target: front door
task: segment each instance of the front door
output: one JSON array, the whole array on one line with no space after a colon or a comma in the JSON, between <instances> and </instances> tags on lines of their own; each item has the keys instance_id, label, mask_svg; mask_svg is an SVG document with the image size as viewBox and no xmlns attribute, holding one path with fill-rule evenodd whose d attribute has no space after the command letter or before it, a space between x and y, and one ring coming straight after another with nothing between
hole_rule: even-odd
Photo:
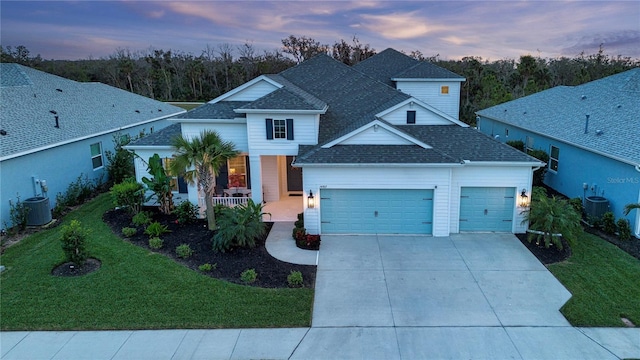
<instances>
[{"instance_id":1,"label":"front door","mask_svg":"<svg viewBox=\"0 0 640 360\"><path fill-rule=\"evenodd\" d=\"M296 167L291 166L292 161L293 163L294 157L292 156L286 156L287 172L287 191L302 191L302 168Z\"/></svg>"}]
</instances>

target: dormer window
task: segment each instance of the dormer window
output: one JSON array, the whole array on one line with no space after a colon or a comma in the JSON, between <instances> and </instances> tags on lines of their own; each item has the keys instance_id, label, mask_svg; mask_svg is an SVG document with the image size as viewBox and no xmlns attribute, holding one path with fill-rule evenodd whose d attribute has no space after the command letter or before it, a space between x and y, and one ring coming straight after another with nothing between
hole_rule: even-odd
<instances>
[{"instance_id":1,"label":"dormer window","mask_svg":"<svg viewBox=\"0 0 640 360\"><path fill-rule=\"evenodd\" d=\"M440 93L443 95L448 95L449 93L449 86L443 85L440 89Z\"/></svg>"},{"instance_id":2,"label":"dormer window","mask_svg":"<svg viewBox=\"0 0 640 360\"><path fill-rule=\"evenodd\" d=\"M415 124L416 122L416 111L414 110L410 110L408 111L407 112L407 124Z\"/></svg>"},{"instance_id":3,"label":"dormer window","mask_svg":"<svg viewBox=\"0 0 640 360\"><path fill-rule=\"evenodd\" d=\"M293 123L293 119L266 119L266 136L267 140L279 139L294 140Z\"/></svg>"}]
</instances>

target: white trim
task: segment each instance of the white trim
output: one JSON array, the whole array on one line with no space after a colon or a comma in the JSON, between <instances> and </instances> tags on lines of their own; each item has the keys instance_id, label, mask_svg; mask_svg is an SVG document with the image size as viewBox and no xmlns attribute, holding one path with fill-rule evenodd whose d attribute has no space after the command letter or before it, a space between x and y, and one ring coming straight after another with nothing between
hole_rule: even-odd
<instances>
[{"instance_id":1,"label":"white trim","mask_svg":"<svg viewBox=\"0 0 640 360\"><path fill-rule=\"evenodd\" d=\"M494 161L477 161L463 160L464 166L489 166L493 167L498 166L513 166L534 167L543 166L547 163L539 162L533 162L535 161L527 162L512 162L504 161L506 162Z\"/></svg>"},{"instance_id":2,"label":"white trim","mask_svg":"<svg viewBox=\"0 0 640 360\"><path fill-rule=\"evenodd\" d=\"M4 157L0 157L0 161L3 161L19 157L65 145L72 143L81 141L104 135L117 132L126 129L131 128L142 125L161 120L178 115L187 111L183 109L183 111L162 117L156 118L133 124L131 124L117 128L96 133L56 143L32 149L9 155ZM163 129L157 130L159 131Z\"/></svg>"},{"instance_id":3,"label":"white trim","mask_svg":"<svg viewBox=\"0 0 640 360\"><path fill-rule=\"evenodd\" d=\"M375 115L377 117L382 118L386 115L402 107L412 103L416 105L420 106L426 110L431 112L441 117L446 120L458 125L462 127L469 127L469 125L456 119L453 117L418 99L412 97L404 101L380 112Z\"/></svg>"},{"instance_id":4,"label":"white trim","mask_svg":"<svg viewBox=\"0 0 640 360\"><path fill-rule=\"evenodd\" d=\"M175 149L171 146L165 145L127 145L122 148L129 150L171 150Z\"/></svg>"},{"instance_id":5,"label":"white trim","mask_svg":"<svg viewBox=\"0 0 640 360\"><path fill-rule=\"evenodd\" d=\"M170 119L178 123L205 123L226 124L246 124L247 122L246 118L223 119L200 119L181 118L177 119Z\"/></svg>"},{"instance_id":6,"label":"white trim","mask_svg":"<svg viewBox=\"0 0 640 360\"><path fill-rule=\"evenodd\" d=\"M212 100L207 102L207 103L211 104L219 102L238 93L247 88L263 80L276 87L281 88L285 86L271 79L265 75L262 75L233 89L219 96Z\"/></svg>"},{"instance_id":7,"label":"white trim","mask_svg":"<svg viewBox=\"0 0 640 360\"><path fill-rule=\"evenodd\" d=\"M447 167L459 167L464 166L464 164L456 163L296 163L298 162L292 164L293 167L354 167L358 168L363 167L382 167L387 168L391 167L410 168L429 168L434 167L438 168Z\"/></svg>"},{"instance_id":8,"label":"white trim","mask_svg":"<svg viewBox=\"0 0 640 360\"><path fill-rule=\"evenodd\" d=\"M378 126L414 144L426 149L430 149L433 148L429 145L420 141L413 137L399 130L394 127L376 119L373 121L364 125L359 128L344 135L322 146L322 148L330 148L352 137L357 135L362 132L373 127Z\"/></svg>"}]
</instances>

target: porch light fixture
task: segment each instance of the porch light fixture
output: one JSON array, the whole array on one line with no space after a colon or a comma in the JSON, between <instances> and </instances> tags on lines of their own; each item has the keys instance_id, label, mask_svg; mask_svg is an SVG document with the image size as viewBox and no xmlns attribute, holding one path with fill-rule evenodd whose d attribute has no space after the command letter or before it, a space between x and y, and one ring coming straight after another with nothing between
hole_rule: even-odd
<instances>
[{"instance_id":1,"label":"porch light fixture","mask_svg":"<svg viewBox=\"0 0 640 360\"><path fill-rule=\"evenodd\" d=\"M529 204L529 199L526 193L526 189L523 188L521 191L519 202L520 207L526 208Z\"/></svg>"},{"instance_id":2,"label":"porch light fixture","mask_svg":"<svg viewBox=\"0 0 640 360\"><path fill-rule=\"evenodd\" d=\"M315 206L315 199L313 194L311 190L310 190L309 194L307 198L308 202L308 208L314 208Z\"/></svg>"}]
</instances>

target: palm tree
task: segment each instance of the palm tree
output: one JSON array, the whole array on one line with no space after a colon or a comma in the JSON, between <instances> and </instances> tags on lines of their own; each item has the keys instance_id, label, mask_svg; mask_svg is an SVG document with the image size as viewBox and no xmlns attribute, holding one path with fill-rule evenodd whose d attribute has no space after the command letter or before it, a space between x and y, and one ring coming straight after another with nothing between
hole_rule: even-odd
<instances>
[{"instance_id":1,"label":"palm tree","mask_svg":"<svg viewBox=\"0 0 640 360\"><path fill-rule=\"evenodd\" d=\"M629 204L627 204L624 209L624 214L625 216L629 214L633 209L640 209L640 203L634 203L636 204L631 203Z\"/></svg>"},{"instance_id":2,"label":"palm tree","mask_svg":"<svg viewBox=\"0 0 640 360\"><path fill-rule=\"evenodd\" d=\"M207 221L209 230L216 230L214 208L212 198L215 192L215 179L222 165L226 163L228 159L235 157L240 153L232 142L228 141L223 141L217 132L212 130L205 130L201 132L199 137L188 139L183 136L179 136L173 139L172 145L175 151L174 160L171 165L171 172L174 174L181 174L189 184L197 183L199 190L203 193L205 200Z\"/></svg>"}]
</instances>

